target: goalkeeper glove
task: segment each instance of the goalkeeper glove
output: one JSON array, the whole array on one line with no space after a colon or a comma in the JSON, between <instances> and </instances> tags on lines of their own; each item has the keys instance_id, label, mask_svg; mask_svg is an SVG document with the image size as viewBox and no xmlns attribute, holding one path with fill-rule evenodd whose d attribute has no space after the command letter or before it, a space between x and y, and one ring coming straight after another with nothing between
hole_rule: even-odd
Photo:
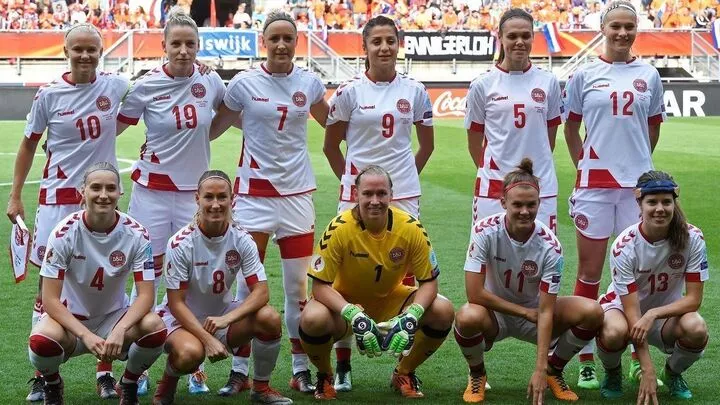
<instances>
[{"instance_id":1,"label":"goalkeeper glove","mask_svg":"<svg viewBox=\"0 0 720 405\"><path fill-rule=\"evenodd\" d=\"M356 305L349 303L343 307L341 313L342 317L351 324L352 330L354 334L357 346L361 354L365 354L369 357L379 357L382 353L379 342L382 339L379 331L374 321L369 317Z\"/></svg>"},{"instance_id":2,"label":"goalkeeper glove","mask_svg":"<svg viewBox=\"0 0 720 405\"><path fill-rule=\"evenodd\" d=\"M424 312L424 308L420 304L414 303L402 314L397 316L386 322L381 323L378 327L383 328L387 328L388 332L385 337L382 343L381 348L388 351L396 357L403 355L407 355L411 348L414 342L414 337L419 325L419 320L422 316Z\"/></svg>"}]
</instances>

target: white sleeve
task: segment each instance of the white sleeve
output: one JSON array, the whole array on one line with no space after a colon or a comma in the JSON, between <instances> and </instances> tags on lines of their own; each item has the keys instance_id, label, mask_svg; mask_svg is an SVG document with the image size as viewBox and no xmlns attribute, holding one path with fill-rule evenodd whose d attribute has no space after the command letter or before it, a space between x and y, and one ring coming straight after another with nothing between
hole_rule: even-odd
<instances>
[{"instance_id":1,"label":"white sleeve","mask_svg":"<svg viewBox=\"0 0 720 405\"><path fill-rule=\"evenodd\" d=\"M41 267L40 276L49 278L63 280L65 272L69 270L70 260L72 256L71 247L68 239L72 236L68 233L59 238L55 236L55 229L53 229L47 242L45 255Z\"/></svg>"},{"instance_id":2,"label":"white sleeve","mask_svg":"<svg viewBox=\"0 0 720 405\"><path fill-rule=\"evenodd\" d=\"M192 265L192 257L186 257L188 254L182 245L172 248L171 244L173 239L171 237L166 249L166 259L165 280L167 289L172 290L187 289L190 275L190 269Z\"/></svg>"},{"instance_id":3,"label":"white sleeve","mask_svg":"<svg viewBox=\"0 0 720 405\"><path fill-rule=\"evenodd\" d=\"M688 261L685 271L685 282L704 282L709 279L709 275L707 253L706 245L701 233L700 236L694 235L690 237L690 249Z\"/></svg>"},{"instance_id":4,"label":"white sleeve","mask_svg":"<svg viewBox=\"0 0 720 405\"><path fill-rule=\"evenodd\" d=\"M486 273L486 266L488 261L489 239L482 230L481 232L474 232L472 233L464 267L465 271L477 273Z\"/></svg>"},{"instance_id":5,"label":"white sleeve","mask_svg":"<svg viewBox=\"0 0 720 405\"><path fill-rule=\"evenodd\" d=\"M312 82L311 87L312 93L310 99L312 100L310 106L314 105L320 102L324 99L326 89L320 78L313 74L312 77Z\"/></svg>"},{"instance_id":6,"label":"white sleeve","mask_svg":"<svg viewBox=\"0 0 720 405\"><path fill-rule=\"evenodd\" d=\"M480 82L477 80L471 83L467 96L466 103L465 128L478 132L484 132L485 117L484 104L485 106L484 96Z\"/></svg>"},{"instance_id":7,"label":"white sleeve","mask_svg":"<svg viewBox=\"0 0 720 405\"><path fill-rule=\"evenodd\" d=\"M425 126L433 126L433 107L428 93L424 86L420 85L416 92L413 109L414 113L413 122Z\"/></svg>"},{"instance_id":8,"label":"white sleeve","mask_svg":"<svg viewBox=\"0 0 720 405\"><path fill-rule=\"evenodd\" d=\"M330 125L340 121L349 122L353 111L355 107L354 96L354 87L347 87L344 85L340 85L329 101L330 111L328 117L327 124Z\"/></svg>"},{"instance_id":9,"label":"white sleeve","mask_svg":"<svg viewBox=\"0 0 720 405\"><path fill-rule=\"evenodd\" d=\"M37 141L41 139L42 135L47 127L48 119L46 100L47 91L45 87L40 87L35 96L29 113L27 117L27 122L25 127L24 134L27 138Z\"/></svg>"},{"instance_id":10,"label":"white sleeve","mask_svg":"<svg viewBox=\"0 0 720 405\"><path fill-rule=\"evenodd\" d=\"M216 112L222 102L223 102L226 91L226 88L221 78L216 72L211 72L210 79L215 89L215 96L213 100L213 108Z\"/></svg>"},{"instance_id":11,"label":"white sleeve","mask_svg":"<svg viewBox=\"0 0 720 405\"><path fill-rule=\"evenodd\" d=\"M549 294L556 295L559 293L560 287L561 277L564 265L564 258L562 254L557 252L553 249L549 249L545 257L543 265L540 287L541 291L545 292Z\"/></svg>"},{"instance_id":12,"label":"white sleeve","mask_svg":"<svg viewBox=\"0 0 720 405\"><path fill-rule=\"evenodd\" d=\"M132 85L128 91L122 103L118 116L118 121L131 125L137 125L137 124L145 109L146 101L144 95L144 88L142 79L137 79Z\"/></svg>"},{"instance_id":13,"label":"white sleeve","mask_svg":"<svg viewBox=\"0 0 720 405\"><path fill-rule=\"evenodd\" d=\"M241 258L241 264L242 274L248 286L252 285L258 282L267 280L263 264L260 259L256 244L248 233L243 233L238 242L238 248Z\"/></svg>"},{"instance_id":14,"label":"white sleeve","mask_svg":"<svg viewBox=\"0 0 720 405\"><path fill-rule=\"evenodd\" d=\"M652 124L657 124L667 120L664 101L664 89L658 72L656 70L652 82L652 90L653 94L651 100L648 113L648 122Z\"/></svg>"},{"instance_id":15,"label":"white sleeve","mask_svg":"<svg viewBox=\"0 0 720 405\"><path fill-rule=\"evenodd\" d=\"M583 72L580 70L574 73L568 80L564 91L565 107L568 120L581 121L583 113Z\"/></svg>"},{"instance_id":16,"label":"white sleeve","mask_svg":"<svg viewBox=\"0 0 720 405\"><path fill-rule=\"evenodd\" d=\"M150 241L143 237L136 239L136 250L132 262L132 269L135 281L151 281L155 279L154 267L154 263Z\"/></svg>"},{"instance_id":17,"label":"white sleeve","mask_svg":"<svg viewBox=\"0 0 720 405\"><path fill-rule=\"evenodd\" d=\"M548 97L548 107L546 120L548 121L548 125L558 125L562 123L563 113L564 113L563 102L561 96L560 86L556 77L553 76L550 85Z\"/></svg>"},{"instance_id":18,"label":"white sleeve","mask_svg":"<svg viewBox=\"0 0 720 405\"><path fill-rule=\"evenodd\" d=\"M244 89L240 82L241 76L237 75L229 82L223 101L224 103L230 110L238 112L242 111L244 108L242 101L243 97Z\"/></svg>"},{"instance_id":19,"label":"white sleeve","mask_svg":"<svg viewBox=\"0 0 720 405\"><path fill-rule=\"evenodd\" d=\"M119 100L123 100L128 93L130 88L130 83L129 79L119 75L115 75L114 80L114 88Z\"/></svg>"},{"instance_id":20,"label":"white sleeve","mask_svg":"<svg viewBox=\"0 0 720 405\"><path fill-rule=\"evenodd\" d=\"M611 250L610 259L610 265L612 280L616 293L622 296L635 292L637 289L634 272L636 267L635 263L636 259L634 254L626 248L618 251L617 257ZM613 246L618 243L620 236L613 244Z\"/></svg>"}]
</instances>

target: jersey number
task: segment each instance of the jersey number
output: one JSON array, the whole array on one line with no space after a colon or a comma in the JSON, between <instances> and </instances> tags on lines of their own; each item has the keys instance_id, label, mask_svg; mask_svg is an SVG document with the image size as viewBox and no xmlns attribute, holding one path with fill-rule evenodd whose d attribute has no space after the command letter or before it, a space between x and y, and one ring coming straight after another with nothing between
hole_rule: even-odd
<instances>
[{"instance_id":1,"label":"jersey number","mask_svg":"<svg viewBox=\"0 0 720 405\"><path fill-rule=\"evenodd\" d=\"M195 106L191 104L188 104L182 107L182 111L183 117L181 117L181 112L179 106L174 106L172 110L175 117L176 123L176 129L181 130L183 125L182 118L186 119L185 120L185 125L187 129L191 129L197 127L197 115Z\"/></svg>"},{"instance_id":2,"label":"jersey number","mask_svg":"<svg viewBox=\"0 0 720 405\"><path fill-rule=\"evenodd\" d=\"M287 117L288 111L288 107L286 106L278 106L276 111L280 111L282 113L278 127L278 131L282 131Z\"/></svg>"},{"instance_id":3,"label":"jersey number","mask_svg":"<svg viewBox=\"0 0 720 405\"><path fill-rule=\"evenodd\" d=\"M666 273L660 273L656 275L654 274L649 275L650 289L651 289L650 294L654 294L656 292L662 292L667 291L668 285L669 275Z\"/></svg>"},{"instance_id":4,"label":"jersey number","mask_svg":"<svg viewBox=\"0 0 720 405\"><path fill-rule=\"evenodd\" d=\"M98 291L102 291L104 287L104 268L100 266L97 270L90 283L90 287L95 287Z\"/></svg>"},{"instance_id":5,"label":"jersey number","mask_svg":"<svg viewBox=\"0 0 720 405\"><path fill-rule=\"evenodd\" d=\"M518 293L523 293L524 281L525 275L521 272L520 271L517 275L518 281L518 285L517 289ZM512 269L509 269L504 272L505 280L505 287L507 288L511 288L512 273Z\"/></svg>"},{"instance_id":6,"label":"jersey number","mask_svg":"<svg viewBox=\"0 0 720 405\"><path fill-rule=\"evenodd\" d=\"M379 282L380 280L381 275L383 267L383 265L377 265L374 270L376 272L375 281L375 282Z\"/></svg>"},{"instance_id":7,"label":"jersey number","mask_svg":"<svg viewBox=\"0 0 720 405\"><path fill-rule=\"evenodd\" d=\"M87 118L87 123L86 125L82 118L81 118L76 121L76 126L80 133L81 140L85 141L88 137L91 139L95 139L99 137L101 132L100 120L96 115L92 115Z\"/></svg>"},{"instance_id":8,"label":"jersey number","mask_svg":"<svg viewBox=\"0 0 720 405\"><path fill-rule=\"evenodd\" d=\"M525 105L523 104L514 104L514 117L515 119L514 124L516 128L521 129L519 128L524 128L526 123L526 115L524 111Z\"/></svg>"},{"instance_id":9,"label":"jersey number","mask_svg":"<svg viewBox=\"0 0 720 405\"><path fill-rule=\"evenodd\" d=\"M634 100L634 93L630 91L625 91L622 95L622 99L627 99L623 108L622 109L622 115L632 116L633 114L630 108ZM618 99L619 97L617 92L612 92L610 96L613 106L613 115L618 115Z\"/></svg>"},{"instance_id":10,"label":"jersey number","mask_svg":"<svg viewBox=\"0 0 720 405\"><path fill-rule=\"evenodd\" d=\"M220 294L224 292L225 286L225 274L221 270L217 270L212 274L213 284L213 293L218 294Z\"/></svg>"},{"instance_id":11,"label":"jersey number","mask_svg":"<svg viewBox=\"0 0 720 405\"><path fill-rule=\"evenodd\" d=\"M382 128L381 135L386 138L391 138L394 133L394 116L388 113L383 115L381 124Z\"/></svg>"}]
</instances>

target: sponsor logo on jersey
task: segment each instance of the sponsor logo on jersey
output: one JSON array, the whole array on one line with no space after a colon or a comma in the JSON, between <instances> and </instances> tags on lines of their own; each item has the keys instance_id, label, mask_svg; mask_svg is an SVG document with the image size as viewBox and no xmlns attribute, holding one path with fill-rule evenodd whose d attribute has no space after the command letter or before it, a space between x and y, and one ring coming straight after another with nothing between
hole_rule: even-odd
<instances>
[{"instance_id":1,"label":"sponsor logo on jersey","mask_svg":"<svg viewBox=\"0 0 720 405\"><path fill-rule=\"evenodd\" d=\"M675 270L679 269L683 267L685 263L685 259L683 255L678 253L675 253L669 256L667 263L670 268Z\"/></svg>"},{"instance_id":2,"label":"sponsor logo on jersey","mask_svg":"<svg viewBox=\"0 0 720 405\"><path fill-rule=\"evenodd\" d=\"M298 107L303 107L306 105L307 99L306 95L302 92L298 91L293 94L292 99L293 103Z\"/></svg>"},{"instance_id":3,"label":"sponsor logo on jersey","mask_svg":"<svg viewBox=\"0 0 720 405\"><path fill-rule=\"evenodd\" d=\"M637 91L642 93L646 92L648 87L646 82L642 79L635 79L633 82L633 86Z\"/></svg>"},{"instance_id":4,"label":"sponsor logo on jersey","mask_svg":"<svg viewBox=\"0 0 720 405\"><path fill-rule=\"evenodd\" d=\"M404 258L405 254L405 250L399 247L394 247L389 253L389 257L392 262L397 263L401 261Z\"/></svg>"},{"instance_id":5,"label":"sponsor logo on jersey","mask_svg":"<svg viewBox=\"0 0 720 405\"><path fill-rule=\"evenodd\" d=\"M352 257L361 258L368 258L369 256L369 254L367 253L363 253L359 252L357 253L350 250L350 254Z\"/></svg>"},{"instance_id":6,"label":"sponsor logo on jersey","mask_svg":"<svg viewBox=\"0 0 720 405\"><path fill-rule=\"evenodd\" d=\"M206 90L205 86L201 83L196 83L191 86L191 94L197 98L204 98L206 94Z\"/></svg>"},{"instance_id":7,"label":"sponsor logo on jersey","mask_svg":"<svg viewBox=\"0 0 720 405\"><path fill-rule=\"evenodd\" d=\"M534 277L538 275L539 269L537 263L531 260L525 260L522 264L521 266L521 270L523 274L527 277Z\"/></svg>"},{"instance_id":8,"label":"sponsor logo on jersey","mask_svg":"<svg viewBox=\"0 0 720 405\"><path fill-rule=\"evenodd\" d=\"M240 253L235 250L229 250L225 255L225 263L230 269L234 269L240 266Z\"/></svg>"},{"instance_id":9,"label":"sponsor logo on jersey","mask_svg":"<svg viewBox=\"0 0 720 405\"><path fill-rule=\"evenodd\" d=\"M610 87L610 84L608 83L601 83L599 84L595 84L591 87L594 89L602 88L606 88Z\"/></svg>"},{"instance_id":10,"label":"sponsor logo on jersey","mask_svg":"<svg viewBox=\"0 0 720 405\"><path fill-rule=\"evenodd\" d=\"M509 96L499 96L498 97L494 97L493 96L492 101L500 101L509 100Z\"/></svg>"},{"instance_id":11,"label":"sponsor logo on jersey","mask_svg":"<svg viewBox=\"0 0 720 405\"><path fill-rule=\"evenodd\" d=\"M407 114L410 113L411 109L411 105L409 101L405 99L401 99L397 101L396 106L399 112L403 114Z\"/></svg>"},{"instance_id":12,"label":"sponsor logo on jersey","mask_svg":"<svg viewBox=\"0 0 720 405\"><path fill-rule=\"evenodd\" d=\"M498 257L500 256L493 256L494 260L501 262L506 262L506 259L504 258Z\"/></svg>"},{"instance_id":13,"label":"sponsor logo on jersey","mask_svg":"<svg viewBox=\"0 0 720 405\"><path fill-rule=\"evenodd\" d=\"M585 230L587 229L589 225L589 221L587 217L583 214L579 214L575 216L574 221L577 228L581 230Z\"/></svg>"},{"instance_id":14,"label":"sponsor logo on jersey","mask_svg":"<svg viewBox=\"0 0 720 405\"><path fill-rule=\"evenodd\" d=\"M66 111L60 112L59 111L58 116L64 116L76 114L74 110L68 110L70 111Z\"/></svg>"},{"instance_id":15,"label":"sponsor logo on jersey","mask_svg":"<svg viewBox=\"0 0 720 405\"><path fill-rule=\"evenodd\" d=\"M206 266L208 265L208 261L204 261L202 262L196 262L195 261L194 266Z\"/></svg>"},{"instance_id":16,"label":"sponsor logo on jersey","mask_svg":"<svg viewBox=\"0 0 720 405\"><path fill-rule=\"evenodd\" d=\"M110 265L116 268L120 268L121 267L125 264L126 260L126 256L125 255L122 251L116 250L110 254L109 259Z\"/></svg>"},{"instance_id":17,"label":"sponsor logo on jersey","mask_svg":"<svg viewBox=\"0 0 720 405\"><path fill-rule=\"evenodd\" d=\"M45 255L46 247L41 245L37 249L37 254L38 258L42 261L44 259Z\"/></svg>"},{"instance_id":18,"label":"sponsor logo on jersey","mask_svg":"<svg viewBox=\"0 0 720 405\"><path fill-rule=\"evenodd\" d=\"M325 264L324 260L322 256L318 254L314 254L311 260L311 266L312 270L316 272L320 272L324 269L325 265Z\"/></svg>"},{"instance_id":19,"label":"sponsor logo on jersey","mask_svg":"<svg viewBox=\"0 0 720 405\"><path fill-rule=\"evenodd\" d=\"M105 112L110 110L111 108L111 100L106 96L99 96L96 101L96 105L99 110Z\"/></svg>"},{"instance_id":20,"label":"sponsor logo on jersey","mask_svg":"<svg viewBox=\"0 0 720 405\"><path fill-rule=\"evenodd\" d=\"M164 95L160 96L155 96L153 97L153 101L158 101L169 100L171 99L171 95Z\"/></svg>"},{"instance_id":21,"label":"sponsor logo on jersey","mask_svg":"<svg viewBox=\"0 0 720 405\"><path fill-rule=\"evenodd\" d=\"M540 103L544 103L546 99L546 95L544 91L542 89L538 88L534 88L531 92L531 97L535 102Z\"/></svg>"},{"instance_id":22,"label":"sponsor logo on jersey","mask_svg":"<svg viewBox=\"0 0 720 405\"><path fill-rule=\"evenodd\" d=\"M76 255L74 254L72 255L73 259L78 260L86 260L86 256L80 254Z\"/></svg>"},{"instance_id":23,"label":"sponsor logo on jersey","mask_svg":"<svg viewBox=\"0 0 720 405\"><path fill-rule=\"evenodd\" d=\"M263 102L269 102L269 98L264 98L260 97L252 96L252 101Z\"/></svg>"},{"instance_id":24,"label":"sponsor logo on jersey","mask_svg":"<svg viewBox=\"0 0 720 405\"><path fill-rule=\"evenodd\" d=\"M650 268L646 269L638 269L637 272L640 273L649 273L653 270Z\"/></svg>"},{"instance_id":25,"label":"sponsor logo on jersey","mask_svg":"<svg viewBox=\"0 0 720 405\"><path fill-rule=\"evenodd\" d=\"M359 108L362 110L369 110L377 108L374 106L376 105L370 105L362 106L362 104ZM336 106L333 106L333 110L335 107Z\"/></svg>"}]
</instances>

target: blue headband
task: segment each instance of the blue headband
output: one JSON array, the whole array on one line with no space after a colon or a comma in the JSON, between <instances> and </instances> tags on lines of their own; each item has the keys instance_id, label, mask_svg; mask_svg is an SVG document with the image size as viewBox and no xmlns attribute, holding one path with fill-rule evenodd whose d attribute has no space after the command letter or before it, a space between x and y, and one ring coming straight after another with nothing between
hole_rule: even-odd
<instances>
[{"instance_id":1,"label":"blue headband","mask_svg":"<svg viewBox=\"0 0 720 405\"><path fill-rule=\"evenodd\" d=\"M676 199L679 195L679 187L674 181L670 180L651 180L637 185L635 191L635 196L639 199L648 194L672 193Z\"/></svg>"}]
</instances>

